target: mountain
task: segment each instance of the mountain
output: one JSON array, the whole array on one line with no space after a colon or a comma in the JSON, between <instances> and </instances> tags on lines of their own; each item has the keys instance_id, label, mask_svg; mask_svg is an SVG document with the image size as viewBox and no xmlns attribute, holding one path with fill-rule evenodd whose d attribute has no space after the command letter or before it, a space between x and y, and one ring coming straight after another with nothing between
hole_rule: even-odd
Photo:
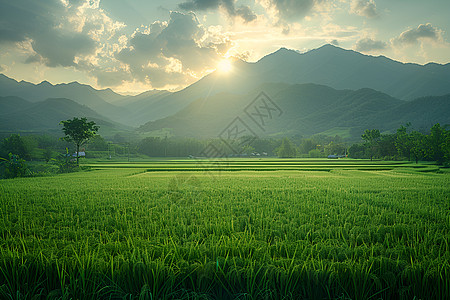
<instances>
[{"instance_id":1,"label":"mountain","mask_svg":"<svg viewBox=\"0 0 450 300\"><path fill-rule=\"evenodd\" d=\"M18 97L0 97L0 129L3 131L30 131L35 132L62 131L59 122L63 120L72 119L74 116L79 117L85 117L96 122L101 127L101 134L110 134L113 132L120 132L128 129L122 125L106 119L101 115L96 112L85 105L81 105L71 100L63 98L51 98L35 103L28 101Z\"/></svg>"},{"instance_id":2,"label":"mountain","mask_svg":"<svg viewBox=\"0 0 450 300\"><path fill-rule=\"evenodd\" d=\"M208 102L212 99L227 97L240 108L241 104L237 99L244 102L270 85L277 91L276 85L316 84L329 87L336 90L351 90L356 91L367 88L392 96L388 101L396 101L400 100L411 101L421 97L450 95L450 64L443 65L431 63L426 65L410 64L401 63L382 56L377 57L369 56L350 50L346 50L330 45L325 46L303 53L283 48L264 57L254 64L236 60L230 73L214 72L178 92L158 91L154 90L135 96L121 96L110 90L97 90L89 86L75 83L53 85L45 81L37 85L23 81L19 82L0 74L0 96L17 96L32 102L42 101L48 98L67 98L89 107L105 118L131 126L137 126L145 124L142 128L149 128L148 121L155 122L162 118L161 124L167 121L166 117L176 116L196 101ZM302 105L302 111L309 111L307 105L300 102L296 105ZM318 101L311 101L308 105L314 108ZM366 120L354 115L357 119L366 124ZM344 114L354 109L346 105L347 109ZM361 107L365 104L357 102ZM373 101L370 97L367 102ZM341 102L340 107L345 106ZM289 89L283 92L288 93Z\"/></svg>"},{"instance_id":3,"label":"mountain","mask_svg":"<svg viewBox=\"0 0 450 300\"><path fill-rule=\"evenodd\" d=\"M45 97L45 95L58 94L64 93L79 97L93 98L95 102L100 102L99 99L110 102L114 102L126 98L126 96L120 95L114 92L110 89L97 90L88 85L78 83L78 82L65 83L53 85L47 81L42 81L39 85L24 81L19 82L0 73L0 91L2 95L8 94L9 95L16 95L32 102L41 101L51 97ZM87 100L79 99L82 101L89 101Z\"/></svg>"},{"instance_id":4,"label":"mountain","mask_svg":"<svg viewBox=\"0 0 450 300\"><path fill-rule=\"evenodd\" d=\"M136 96L125 96L117 94L110 89L97 90L88 85L81 84L76 82L53 85L46 81L36 84L23 81L19 82L0 73L0 96L16 96L27 100L31 102L38 102L50 98L64 98L73 100L78 103L87 106L96 111L105 118L112 119L123 124L130 126L138 126L143 124L152 119L157 118L161 109L169 114L173 114L180 109L176 106L170 105L170 102L159 101L172 93L167 91L151 90Z\"/></svg>"},{"instance_id":5,"label":"mountain","mask_svg":"<svg viewBox=\"0 0 450 300\"><path fill-rule=\"evenodd\" d=\"M450 94L442 96L436 96L422 97L398 106L391 110L386 111L378 117L382 118L380 119L391 120L384 126L392 128L397 128L411 121L416 128L421 128L427 130L433 125L438 122L442 125L450 125Z\"/></svg>"},{"instance_id":6,"label":"mountain","mask_svg":"<svg viewBox=\"0 0 450 300\"><path fill-rule=\"evenodd\" d=\"M19 82L0 73L0 96L16 96L27 100L31 102L39 102L49 98L63 98L70 99L82 105L85 105L107 118L120 121L126 111L123 107L119 107L108 102L109 101L117 101L126 97L116 94L111 89L97 90L88 85L84 85L76 82L53 85L46 81L36 84L23 81Z\"/></svg>"},{"instance_id":7,"label":"mountain","mask_svg":"<svg viewBox=\"0 0 450 300\"><path fill-rule=\"evenodd\" d=\"M31 102L28 101L19 97L11 96L7 97L0 97L0 116L12 113L19 112L31 106Z\"/></svg>"},{"instance_id":8,"label":"mountain","mask_svg":"<svg viewBox=\"0 0 450 300\"><path fill-rule=\"evenodd\" d=\"M369 128L377 128L382 131L393 131L401 125L411 121L415 126L429 128L431 124L438 122L450 124L450 95L434 97L421 98L411 101L400 100L383 93L367 88L356 90L337 90L326 86L313 84L298 84L272 83L258 87L252 92L245 95L226 93L220 93L208 98L199 99L172 116L147 123L138 129L144 132L157 132L164 129L177 136L208 137L218 137L234 118L240 117L256 135L262 136L305 135L310 135L322 133L329 134L336 134L353 139L359 139L362 132ZM247 107L257 97L260 90L264 90L269 97L282 111L282 115L271 120L267 119L267 126L263 128L258 127L245 113ZM260 105L260 113L267 114Z\"/></svg>"},{"instance_id":9,"label":"mountain","mask_svg":"<svg viewBox=\"0 0 450 300\"><path fill-rule=\"evenodd\" d=\"M119 106L126 106L134 104L138 102L145 102L147 98L148 99L151 99L166 96L171 94L171 92L164 90L157 90L156 89L152 90L146 91L137 95L131 96L125 96L125 97L118 100L112 102Z\"/></svg>"},{"instance_id":10,"label":"mountain","mask_svg":"<svg viewBox=\"0 0 450 300\"><path fill-rule=\"evenodd\" d=\"M432 63L424 65L397 62L382 56L377 57L369 56L350 50L346 50L330 45L326 45L319 48L302 54L283 48L261 59L255 66L253 72L260 75L262 82L309 83L323 84L338 89L352 89L369 88L377 90L403 100L411 100L419 97L444 95L450 93L450 64L442 65Z\"/></svg>"},{"instance_id":11,"label":"mountain","mask_svg":"<svg viewBox=\"0 0 450 300\"><path fill-rule=\"evenodd\" d=\"M138 126L143 124L147 122L152 119L151 115L157 116L155 113L155 108L158 104L165 107L165 103L163 99L172 94L171 92L163 90L151 90L135 96L130 96L126 98L116 102L117 105L125 108L128 113L124 122L132 126ZM174 113L178 111L178 108L174 107L169 113Z\"/></svg>"},{"instance_id":12,"label":"mountain","mask_svg":"<svg viewBox=\"0 0 450 300\"><path fill-rule=\"evenodd\" d=\"M241 61L235 61L231 72L226 74L218 72L213 72L195 83L180 91L166 96L159 101L152 102L151 108L147 113L147 118L152 121L169 116L177 110L184 108L195 100L208 98L224 92L244 95L267 83L276 83L299 84L311 83L329 86L335 89L347 89L356 90L364 88L369 88L385 93L398 99L410 101L419 97L445 95L450 93L450 64L443 65L431 63L426 65L422 65L398 62L382 56L376 57L366 55L350 50L346 50L329 44L305 53L301 53L283 48L264 57L254 64Z\"/></svg>"}]
</instances>

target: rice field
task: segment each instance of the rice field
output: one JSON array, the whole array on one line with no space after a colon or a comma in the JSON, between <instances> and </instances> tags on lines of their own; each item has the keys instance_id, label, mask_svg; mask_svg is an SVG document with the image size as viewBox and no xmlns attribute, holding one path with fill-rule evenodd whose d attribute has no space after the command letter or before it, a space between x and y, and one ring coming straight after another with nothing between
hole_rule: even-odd
<instances>
[{"instance_id":1,"label":"rice field","mask_svg":"<svg viewBox=\"0 0 450 300\"><path fill-rule=\"evenodd\" d=\"M376 162L352 160L315 160L238 159L217 161L180 160L128 163L89 162L89 171L38 178L20 178L0 181L0 299L448 299L450 295L450 173L433 165L415 165L403 162Z\"/></svg>"}]
</instances>

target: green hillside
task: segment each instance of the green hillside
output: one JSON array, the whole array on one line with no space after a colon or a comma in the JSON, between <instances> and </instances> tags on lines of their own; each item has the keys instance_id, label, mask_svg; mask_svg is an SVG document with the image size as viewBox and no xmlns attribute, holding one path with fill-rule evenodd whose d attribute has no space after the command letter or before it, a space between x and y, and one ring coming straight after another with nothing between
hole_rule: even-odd
<instances>
[{"instance_id":1,"label":"green hillside","mask_svg":"<svg viewBox=\"0 0 450 300\"><path fill-rule=\"evenodd\" d=\"M69 99L61 98L52 98L36 103L32 103L18 97L0 97L0 130L6 132L60 132L59 122L63 120L70 119L74 117L86 117L96 122L101 128L100 133L103 134L111 135L117 132L129 131L131 128L109 120L88 107L77 103Z\"/></svg>"},{"instance_id":2,"label":"green hillside","mask_svg":"<svg viewBox=\"0 0 450 300\"><path fill-rule=\"evenodd\" d=\"M228 93L221 93L208 98L202 98L194 102L184 109L172 116L148 123L140 127L140 131L149 132L167 129L177 136L214 137L220 134L235 117L241 117L259 135L267 136L286 135L311 135L320 133L343 132L347 137L359 139L361 132L368 128L378 128L383 131L392 131L407 122L412 122L415 126L428 126L437 122L445 124L450 123L450 116L446 112L450 111L450 95L438 97L427 97L408 102L396 99L386 94L367 88L355 91L349 90L336 90L325 86L312 84L298 84L294 85L280 84L265 84L251 93L244 95L239 95ZM263 131L250 121L244 111L245 107L250 104L257 95L259 90L264 90L283 112L281 116L269 121Z\"/></svg>"}]
</instances>

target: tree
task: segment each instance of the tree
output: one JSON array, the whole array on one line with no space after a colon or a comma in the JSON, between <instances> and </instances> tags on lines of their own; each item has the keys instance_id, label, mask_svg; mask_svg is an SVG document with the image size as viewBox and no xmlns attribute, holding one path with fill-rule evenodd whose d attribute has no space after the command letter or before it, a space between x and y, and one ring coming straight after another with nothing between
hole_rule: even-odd
<instances>
[{"instance_id":1,"label":"tree","mask_svg":"<svg viewBox=\"0 0 450 300\"><path fill-rule=\"evenodd\" d=\"M369 147L370 156L371 162L372 160L375 152L376 146L377 146L381 136L380 131L377 129L371 129L373 130L366 129L364 133L361 137L365 140L368 147Z\"/></svg>"},{"instance_id":2,"label":"tree","mask_svg":"<svg viewBox=\"0 0 450 300\"><path fill-rule=\"evenodd\" d=\"M19 156L15 154L9 153L9 159L0 158L0 163L0 177L9 178L24 177L31 174L25 163L25 160L20 158Z\"/></svg>"},{"instance_id":3,"label":"tree","mask_svg":"<svg viewBox=\"0 0 450 300\"><path fill-rule=\"evenodd\" d=\"M446 145L448 132L446 132L445 128L441 127L439 123L436 123L431 129L430 135L428 136L427 141L428 147L427 152L427 156L431 159L435 161L439 164L443 164L445 160L446 154L445 152L448 151Z\"/></svg>"},{"instance_id":4,"label":"tree","mask_svg":"<svg viewBox=\"0 0 450 300\"><path fill-rule=\"evenodd\" d=\"M397 130L395 141L395 145L397 150L399 154L400 155L409 159L410 159L411 153L411 143L410 136L408 133L408 129L411 125L411 123L407 123L406 126L402 126L398 129Z\"/></svg>"},{"instance_id":5,"label":"tree","mask_svg":"<svg viewBox=\"0 0 450 300\"><path fill-rule=\"evenodd\" d=\"M50 148L46 148L46 150L45 148L42 154L44 159L47 163L52 159L52 157L53 153L51 149Z\"/></svg>"},{"instance_id":6,"label":"tree","mask_svg":"<svg viewBox=\"0 0 450 300\"><path fill-rule=\"evenodd\" d=\"M297 152L295 146L288 138L284 138L280 147L276 150L278 157L283 158L291 158L296 157Z\"/></svg>"},{"instance_id":7,"label":"tree","mask_svg":"<svg viewBox=\"0 0 450 300\"><path fill-rule=\"evenodd\" d=\"M309 151L317 149L316 148L318 143L317 141L310 138L306 139L303 139L299 147L299 149L300 153L305 154L309 153Z\"/></svg>"},{"instance_id":8,"label":"tree","mask_svg":"<svg viewBox=\"0 0 450 300\"><path fill-rule=\"evenodd\" d=\"M398 152L395 144L396 138L396 134L381 134L380 139L378 143L378 151L377 151L380 156L380 157L384 157L384 159L389 159L387 160L394 159L398 154Z\"/></svg>"},{"instance_id":9,"label":"tree","mask_svg":"<svg viewBox=\"0 0 450 300\"><path fill-rule=\"evenodd\" d=\"M108 149L108 144L104 139L103 137L99 135L95 135L92 139L90 139L87 149L91 150L100 151L107 151Z\"/></svg>"},{"instance_id":10,"label":"tree","mask_svg":"<svg viewBox=\"0 0 450 300\"><path fill-rule=\"evenodd\" d=\"M317 149L313 149L309 151L308 154L310 158L320 158L325 156L320 152L321 151Z\"/></svg>"},{"instance_id":11,"label":"tree","mask_svg":"<svg viewBox=\"0 0 450 300\"><path fill-rule=\"evenodd\" d=\"M345 145L341 143L337 143L337 142L332 141L327 145L325 147L325 151L326 155L344 155L346 150Z\"/></svg>"},{"instance_id":12,"label":"tree","mask_svg":"<svg viewBox=\"0 0 450 300\"><path fill-rule=\"evenodd\" d=\"M23 158L29 159L31 156L30 157L30 152L21 136L17 134L13 134L9 137L4 139L0 145L0 153L1 157L6 158L9 154L10 153L17 155L18 155Z\"/></svg>"},{"instance_id":13,"label":"tree","mask_svg":"<svg viewBox=\"0 0 450 300\"><path fill-rule=\"evenodd\" d=\"M241 153L250 155L255 152L255 148L247 144L243 146L242 149Z\"/></svg>"},{"instance_id":14,"label":"tree","mask_svg":"<svg viewBox=\"0 0 450 300\"><path fill-rule=\"evenodd\" d=\"M445 130L445 136L443 144L444 154L444 160L446 165L449 166L450 164L450 130ZM448 128L447 126L446 128Z\"/></svg>"},{"instance_id":15,"label":"tree","mask_svg":"<svg viewBox=\"0 0 450 300\"><path fill-rule=\"evenodd\" d=\"M425 137L423 134L417 131L410 132L410 136L411 154L413 156L416 163L417 164L419 160L423 158L425 154L426 145Z\"/></svg>"},{"instance_id":16,"label":"tree","mask_svg":"<svg viewBox=\"0 0 450 300\"><path fill-rule=\"evenodd\" d=\"M353 144L348 150L348 154L350 158L360 159L365 158L365 146L362 144Z\"/></svg>"},{"instance_id":17,"label":"tree","mask_svg":"<svg viewBox=\"0 0 450 300\"><path fill-rule=\"evenodd\" d=\"M90 138L94 137L99 128L94 121L88 122L85 117L79 119L75 117L71 120L61 121L60 124L64 126L62 129L65 135L62 139L69 142L74 142L76 146L76 156L77 164L79 167L79 152L80 146L86 143Z\"/></svg>"}]
</instances>

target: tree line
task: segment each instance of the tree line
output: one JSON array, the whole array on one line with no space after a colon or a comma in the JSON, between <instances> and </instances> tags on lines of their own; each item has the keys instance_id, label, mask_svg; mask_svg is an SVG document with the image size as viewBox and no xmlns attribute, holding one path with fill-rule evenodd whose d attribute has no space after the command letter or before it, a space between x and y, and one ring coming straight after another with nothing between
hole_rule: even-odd
<instances>
[{"instance_id":1,"label":"tree line","mask_svg":"<svg viewBox=\"0 0 450 300\"><path fill-rule=\"evenodd\" d=\"M402 126L394 133L381 134L378 129L367 129L362 135L363 143L354 144L348 149L349 157L354 158L363 158L391 160L409 160L417 163L420 161L433 161L441 165L450 163L450 131L447 126L442 126L438 123L434 124L427 133L417 131L412 128L411 123Z\"/></svg>"},{"instance_id":2,"label":"tree line","mask_svg":"<svg viewBox=\"0 0 450 300\"><path fill-rule=\"evenodd\" d=\"M289 138L281 138L243 137L239 139L225 142L217 138L206 138L202 139L196 138L168 137L147 137L140 139L127 139L124 134L119 134L107 139L98 134L91 136L84 144L74 143L73 139L65 138L55 135L26 135L12 134L0 140L0 157L7 158L9 153L14 154L27 161L44 161L48 162L62 154L73 154L80 151L85 152L86 158L109 158L130 156L135 157L139 155L153 157L204 157L209 155L206 150L208 146L213 145L217 150L219 156L234 157L270 156L289 157L322 157L327 154L345 154L345 149L344 139L338 136L330 137L323 135L317 135L307 138L296 136ZM285 149L291 145L291 149Z\"/></svg>"},{"instance_id":3,"label":"tree line","mask_svg":"<svg viewBox=\"0 0 450 300\"><path fill-rule=\"evenodd\" d=\"M434 161L439 164L449 165L450 158L450 131L447 126L442 126L438 123L432 126L428 132L421 132L413 129L410 123L403 125L393 133L382 133L377 129L366 129L361 136L361 142L348 146L348 142L338 135L332 137L319 134L308 137L297 136L280 138L245 137L232 141L225 142L219 139L206 139L171 137L148 137L141 139L128 140L123 135L117 134L112 138L108 140L97 134L98 127L92 122L80 122L76 119L61 122L66 137L61 137L50 135L25 135L13 134L0 140L0 169L9 163L12 170L20 173L25 161L35 160L48 162L57 161L60 172L66 170L73 160L73 154L77 153L74 159L78 160L78 152L83 151L88 158L136 157L140 156L149 157L201 157L208 156L205 149L212 144L217 151L217 156L234 157L251 157L274 156L282 158L321 158L330 156L337 157L348 157L358 159L408 160L417 162L422 161ZM85 128L80 127L81 140L76 128L82 123L93 132L87 132ZM70 130L69 125L74 125L76 129Z\"/></svg>"},{"instance_id":4,"label":"tree line","mask_svg":"<svg viewBox=\"0 0 450 300\"><path fill-rule=\"evenodd\" d=\"M411 122L398 128L395 133L386 133L382 134L379 129L366 129L361 136L361 142L355 143L348 147L344 141L337 136L323 146L319 144L314 148L314 144L319 143L312 138L304 139L298 145L289 138L284 138L280 146L276 151L279 157L304 157L305 151L309 149L308 153L309 157L327 157L329 154L335 157L342 156L359 159L405 160L413 161L417 163L420 161L433 161L440 165L446 165L450 164L450 131L447 126L442 126L438 123L434 124L428 132L421 132L413 129Z\"/></svg>"},{"instance_id":5,"label":"tree line","mask_svg":"<svg viewBox=\"0 0 450 300\"><path fill-rule=\"evenodd\" d=\"M250 139L246 137L235 141L231 148L225 143L219 139L206 139L171 137L147 137L139 140L126 141L123 136L116 136L108 140L97 134L92 136L80 149L86 151L86 157L92 157L103 158L113 156L143 155L153 157L198 157L205 156L204 149L213 144L220 154L227 157L240 156L277 156L283 158L319 158L331 155L338 156L347 156L351 158L364 159L402 160L421 161L435 161L439 164L449 163L450 133L447 127L442 126L438 123L432 126L428 132L420 132L413 129L410 123L397 128L395 133L382 133L377 129L367 129L361 136L361 142L349 144L346 140L338 135L332 137L323 135L316 135L308 137L296 136L288 138L256 138ZM60 153L68 152L73 153L77 152L73 144L56 136L48 135L28 135L24 136L13 134L0 141L0 157L7 158L10 152L26 160L43 160L48 161Z\"/></svg>"}]
</instances>

